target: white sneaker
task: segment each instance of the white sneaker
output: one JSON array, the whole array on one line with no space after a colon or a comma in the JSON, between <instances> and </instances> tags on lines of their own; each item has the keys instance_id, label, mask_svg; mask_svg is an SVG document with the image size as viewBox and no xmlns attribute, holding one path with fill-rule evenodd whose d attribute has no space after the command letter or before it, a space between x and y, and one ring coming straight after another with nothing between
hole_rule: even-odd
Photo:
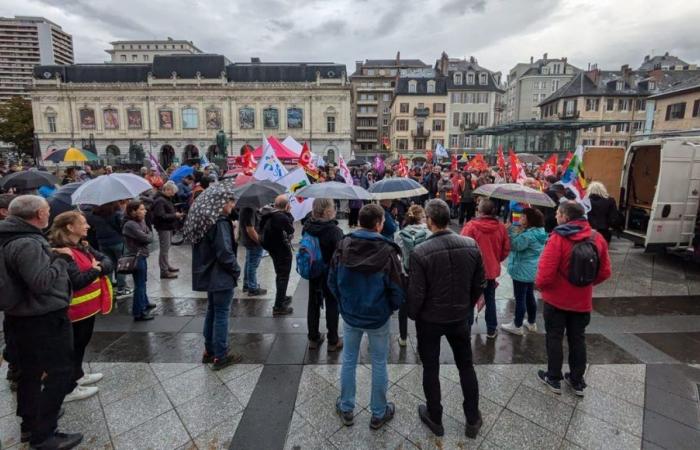
<instances>
[{"instance_id":1,"label":"white sneaker","mask_svg":"<svg viewBox=\"0 0 700 450\"><path fill-rule=\"evenodd\" d=\"M509 322L511 323L501 324L501 329L509 333L522 336L524 335L524 331L522 326L520 327L515 326L513 322Z\"/></svg>"},{"instance_id":2,"label":"white sneaker","mask_svg":"<svg viewBox=\"0 0 700 450\"><path fill-rule=\"evenodd\" d=\"M83 377L76 381L79 385L84 386L96 383L102 380L103 378L103 374L101 373L94 373L90 374L86 373Z\"/></svg>"},{"instance_id":3,"label":"white sneaker","mask_svg":"<svg viewBox=\"0 0 700 450\"><path fill-rule=\"evenodd\" d=\"M399 346L404 347L408 346L407 345L407 340L400 337L398 339Z\"/></svg>"},{"instance_id":4,"label":"white sneaker","mask_svg":"<svg viewBox=\"0 0 700 450\"><path fill-rule=\"evenodd\" d=\"M530 324L528 321L524 321L523 324L523 325L528 332L536 333L538 330L537 324L535 323Z\"/></svg>"},{"instance_id":5,"label":"white sneaker","mask_svg":"<svg viewBox=\"0 0 700 450\"><path fill-rule=\"evenodd\" d=\"M98 393L98 387L86 387L78 385L73 391L64 398L64 403L80 400L86 399Z\"/></svg>"}]
</instances>

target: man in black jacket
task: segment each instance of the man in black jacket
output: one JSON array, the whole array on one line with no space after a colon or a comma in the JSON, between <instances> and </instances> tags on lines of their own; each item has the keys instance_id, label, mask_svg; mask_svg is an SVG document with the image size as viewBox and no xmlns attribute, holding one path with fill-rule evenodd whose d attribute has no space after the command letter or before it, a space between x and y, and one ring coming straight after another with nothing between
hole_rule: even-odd
<instances>
[{"instance_id":1,"label":"man in black jacket","mask_svg":"<svg viewBox=\"0 0 700 450\"><path fill-rule=\"evenodd\" d=\"M439 376L439 357L441 336L445 336L450 344L459 373L461 386L464 399L463 406L467 421L465 432L467 437L474 439L483 423L478 407L478 383L472 361L470 342L470 329L473 316L473 306L482 294L485 281L483 264L479 248L473 239L460 236L449 230L450 212L448 205L443 200L435 199L428 202L425 209L428 227L433 234L425 241L416 247L411 255L408 295L408 316L416 322L419 355L423 365L423 385L427 405L420 405L418 411L421 419L438 437L443 435L441 398Z\"/></svg>"},{"instance_id":2,"label":"man in black jacket","mask_svg":"<svg viewBox=\"0 0 700 450\"><path fill-rule=\"evenodd\" d=\"M178 187L173 181L168 181L162 187L155 197L151 209L151 215L153 219L153 224L158 233L159 241L159 257L160 279L172 279L178 277L177 273L179 269L171 267L169 263L169 251L171 244L172 232L176 229L178 221L183 215L181 212L177 212L172 200L178 191Z\"/></svg>"},{"instance_id":3,"label":"man in black jacket","mask_svg":"<svg viewBox=\"0 0 700 450\"><path fill-rule=\"evenodd\" d=\"M293 259L291 245L291 239L294 233L293 217L289 211L291 206L285 193L275 198L274 208L261 218L261 226L262 242L272 259L276 275L276 296L273 308L273 316L288 315L294 312L290 306L291 298L286 295Z\"/></svg>"}]
</instances>

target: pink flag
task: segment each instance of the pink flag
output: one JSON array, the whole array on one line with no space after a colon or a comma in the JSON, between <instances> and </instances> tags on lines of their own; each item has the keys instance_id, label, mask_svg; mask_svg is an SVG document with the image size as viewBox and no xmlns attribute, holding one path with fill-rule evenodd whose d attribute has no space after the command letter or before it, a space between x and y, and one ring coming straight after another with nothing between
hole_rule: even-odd
<instances>
[{"instance_id":1,"label":"pink flag","mask_svg":"<svg viewBox=\"0 0 700 450\"><path fill-rule=\"evenodd\" d=\"M377 172L380 175L384 173L385 169L384 162L382 158L378 155L375 156L374 164L374 168Z\"/></svg>"},{"instance_id":2,"label":"pink flag","mask_svg":"<svg viewBox=\"0 0 700 450\"><path fill-rule=\"evenodd\" d=\"M341 175L345 180L346 184L353 185L353 181L351 173L342 156L343 155L339 155L339 162L338 160L339 171Z\"/></svg>"},{"instance_id":3,"label":"pink flag","mask_svg":"<svg viewBox=\"0 0 700 450\"><path fill-rule=\"evenodd\" d=\"M154 154L149 154L149 160L151 167L151 169L157 173L160 177L162 174L160 168L160 166L157 160L153 155Z\"/></svg>"}]
</instances>

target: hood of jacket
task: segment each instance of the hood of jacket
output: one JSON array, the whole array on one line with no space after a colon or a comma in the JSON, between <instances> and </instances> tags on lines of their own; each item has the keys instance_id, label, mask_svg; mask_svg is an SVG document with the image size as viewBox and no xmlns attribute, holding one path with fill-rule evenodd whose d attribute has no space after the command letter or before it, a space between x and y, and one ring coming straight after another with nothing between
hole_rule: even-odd
<instances>
[{"instance_id":1,"label":"hood of jacket","mask_svg":"<svg viewBox=\"0 0 700 450\"><path fill-rule=\"evenodd\" d=\"M350 240L343 255L341 263L348 269L362 273L370 273L382 271L386 265L391 256L392 251L396 252L400 254L400 247L387 239L379 233L365 230L359 230L352 233L347 236Z\"/></svg>"},{"instance_id":2,"label":"hood of jacket","mask_svg":"<svg viewBox=\"0 0 700 450\"><path fill-rule=\"evenodd\" d=\"M479 217L471 220L472 226L484 234L490 234L498 232L501 226L501 222L497 218L493 217Z\"/></svg>"},{"instance_id":3,"label":"hood of jacket","mask_svg":"<svg viewBox=\"0 0 700 450\"><path fill-rule=\"evenodd\" d=\"M592 235L592 230L587 220L583 219L579 219L562 224L554 228L553 232L572 241L580 241L588 238Z\"/></svg>"},{"instance_id":4,"label":"hood of jacket","mask_svg":"<svg viewBox=\"0 0 700 450\"><path fill-rule=\"evenodd\" d=\"M302 232L311 234L312 236L319 237L328 230L338 226L338 222L335 220L325 220L317 219L312 217L304 223L303 230Z\"/></svg>"},{"instance_id":5,"label":"hood of jacket","mask_svg":"<svg viewBox=\"0 0 700 450\"><path fill-rule=\"evenodd\" d=\"M529 238L542 245L544 245L548 239L548 235L543 227L530 227L521 233L526 234Z\"/></svg>"},{"instance_id":6,"label":"hood of jacket","mask_svg":"<svg viewBox=\"0 0 700 450\"><path fill-rule=\"evenodd\" d=\"M425 240L430 234L430 232L426 226L422 224L417 225L415 224L413 225L409 225L400 230L398 233L401 239L414 241L419 240Z\"/></svg>"},{"instance_id":7,"label":"hood of jacket","mask_svg":"<svg viewBox=\"0 0 700 450\"><path fill-rule=\"evenodd\" d=\"M43 235L42 231L38 228L17 217L8 217L8 218L0 222L0 246L8 240L12 238L25 237L42 237ZM20 236L25 235L27 236Z\"/></svg>"}]
</instances>

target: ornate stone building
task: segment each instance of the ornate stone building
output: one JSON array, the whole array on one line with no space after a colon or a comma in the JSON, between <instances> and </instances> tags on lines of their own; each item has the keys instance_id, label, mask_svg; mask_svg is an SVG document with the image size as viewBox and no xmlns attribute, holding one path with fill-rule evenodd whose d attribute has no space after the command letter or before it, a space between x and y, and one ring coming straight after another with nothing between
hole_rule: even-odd
<instances>
[{"instance_id":1,"label":"ornate stone building","mask_svg":"<svg viewBox=\"0 0 700 450\"><path fill-rule=\"evenodd\" d=\"M210 159L226 155L216 147L216 135L223 132L230 141L225 154L237 155L245 144L259 146L262 135L292 136L300 142L308 142L312 151L333 161L340 153L348 160L351 152L351 95L344 65L329 63L261 63L256 57L249 63L226 64L225 56L205 54L155 56L152 64L41 66L35 67L32 94L34 122L42 153L72 145L90 147L108 158L129 158L132 162L149 153L156 155L164 166L207 153Z\"/></svg>"}]
</instances>

